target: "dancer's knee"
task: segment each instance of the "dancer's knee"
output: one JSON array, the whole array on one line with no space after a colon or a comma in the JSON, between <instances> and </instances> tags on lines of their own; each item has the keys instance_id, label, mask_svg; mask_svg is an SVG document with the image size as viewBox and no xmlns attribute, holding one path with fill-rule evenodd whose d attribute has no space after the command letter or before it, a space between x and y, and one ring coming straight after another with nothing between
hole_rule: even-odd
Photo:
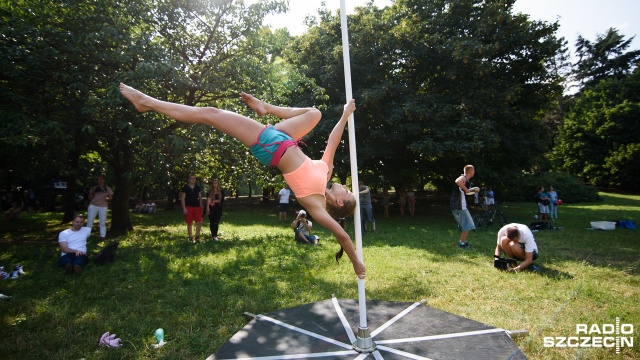
<instances>
[{"instance_id":1,"label":"dancer's knee","mask_svg":"<svg viewBox=\"0 0 640 360\"><path fill-rule=\"evenodd\" d=\"M196 108L202 115L205 119L207 118L219 116L222 112L222 111L224 111L214 107L200 107Z\"/></svg>"},{"instance_id":2,"label":"dancer's knee","mask_svg":"<svg viewBox=\"0 0 640 360\"><path fill-rule=\"evenodd\" d=\"M322 116L322 113L316 108L310 108L307 114L309 116L310 120L315 122L319 122Z\"/></svg>"}]
</instances>

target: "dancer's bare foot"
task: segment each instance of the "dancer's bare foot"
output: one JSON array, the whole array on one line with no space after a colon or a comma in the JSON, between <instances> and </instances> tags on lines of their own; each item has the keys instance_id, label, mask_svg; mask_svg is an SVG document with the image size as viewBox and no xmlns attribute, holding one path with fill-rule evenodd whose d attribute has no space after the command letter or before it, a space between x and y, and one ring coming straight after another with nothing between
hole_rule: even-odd
<instances>
[{"instance_id":1,"label":"dancer's bare foot","mask_svg":"<svg viewBox=\"0 0 640 360\"><path fill-rule=\"evenodd\" d=\"M151 110L151 107L144 104L145 102L146 95L135 89L122 83L121 82L119 87L121 94L132 103L139 112L145 112Z\"/></svg>"},{"instance_id":2,"label":"dancer's bare foot","mask_svg":"<svg viewBox=\"0 0 640 360\"><path fill-rule=\"evenodd\" d=\"M241 97L244 102L253 110L260 116L264 116L264 115L268 114L267 107L266 109L266 104L262 101L249 94L242 92L241 93Z\"/></svg>"}]
</instances>

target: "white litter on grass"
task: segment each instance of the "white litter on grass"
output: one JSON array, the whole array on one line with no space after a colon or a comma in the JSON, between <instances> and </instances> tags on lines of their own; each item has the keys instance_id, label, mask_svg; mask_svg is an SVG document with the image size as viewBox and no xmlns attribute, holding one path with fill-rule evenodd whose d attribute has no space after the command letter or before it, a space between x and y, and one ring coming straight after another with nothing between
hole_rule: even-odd
<instances>
[{"instance_id":1,"label":"white litter on grass","mask_svg":"<svg viewBox=\"0 0 640 360\"><path fill-rule=\"evenodd\" d=\"M614 230L615 228L616 222L602 221L593 221L595 222L590 222L592 228L596 230Z\"/></svg>"}]
</instances>

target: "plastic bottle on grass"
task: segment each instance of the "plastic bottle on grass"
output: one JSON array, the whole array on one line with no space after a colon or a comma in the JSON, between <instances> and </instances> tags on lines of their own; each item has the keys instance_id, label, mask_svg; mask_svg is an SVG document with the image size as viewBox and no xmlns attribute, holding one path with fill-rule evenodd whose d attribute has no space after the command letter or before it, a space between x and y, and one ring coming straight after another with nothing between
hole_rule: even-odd
<instances>
[{"instance_id":1,"label":"plastic bottle on grass","mask_svg":"<svg viewBox=\"0 0 640 360\"><path fill-rule=\"evenodd\" d=\"M161 328L157 328L159 329L155 330L154 335L155 336L158 343L159 344L154 344L154 347L157 348L161 347L166 344L166 341L164 341L164 330Z\"/></svg>"}]
</instances>

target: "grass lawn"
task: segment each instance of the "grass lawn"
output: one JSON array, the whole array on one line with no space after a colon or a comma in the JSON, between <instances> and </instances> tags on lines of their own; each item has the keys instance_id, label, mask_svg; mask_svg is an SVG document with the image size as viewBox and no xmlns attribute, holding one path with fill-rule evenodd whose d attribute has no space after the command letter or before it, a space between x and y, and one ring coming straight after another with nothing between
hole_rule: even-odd
<instances>
[{"instance_id":1,"label":"grass lawn","mask_svg":"<svg viewBox=\"0 0 640 360\"><path fill-rule=\"evenodd\" d=\"M82 275L66 275L58 265L57 233L70 225L59 224L60 214L26 214L15 222L0 221L0 263L6 270L22 263L27 274L15 280L0 280L0 293L12 296L12 301L0 301L0 359L205 359L248 322L243 313L261 314L330 298L333 293L339 298L358 299L357 281L347 257L337 265L333 257L339 246L326 229L314 228L324 246L314 247L295 244L289 224L277 222L277 204L242 204L231 198L222 217L220 242L186 243L186 229L179 211L158 211L154 216L132 214L135 231L120 240L115 263L101 266L90 264ZM389 220L376 213L378 232L363 234L364 258L367 269L366 291L368 300L407 302L426 300L426 305L508 330L528 329L529 335L514 340L529 359L639 359L638 329L640 322L640 230L617 229L612 231L590 231L590 221L631 219L640 226L640 196L602 194L604 203L562 205L555 225L565 228L560 231L545 230L535 234L541 254L537 262L542 272L503 273L493 268L493 256L498 226L469 234L473 250L461 250L456 247L459 235L445 197L418 197L415 217L400 217L394 208ZM544 337L589 336L576 334L576 324L613 324L618 316L622 324L634 324L633 347L622 347L619 355L613 348L557 348L544 346ZM510 222L531 223L537 207L532 203L507 203L500 206ZM124 345L117 350L97 347L100 336L105 332L116 333ZM152 347L155 329L164 328L168 344L158 350ZM89 253L94 256L101 247L96 227L89 243ZM208 220L204 220L204 233L208 235Z\"/></svg>"}]
</instances>

